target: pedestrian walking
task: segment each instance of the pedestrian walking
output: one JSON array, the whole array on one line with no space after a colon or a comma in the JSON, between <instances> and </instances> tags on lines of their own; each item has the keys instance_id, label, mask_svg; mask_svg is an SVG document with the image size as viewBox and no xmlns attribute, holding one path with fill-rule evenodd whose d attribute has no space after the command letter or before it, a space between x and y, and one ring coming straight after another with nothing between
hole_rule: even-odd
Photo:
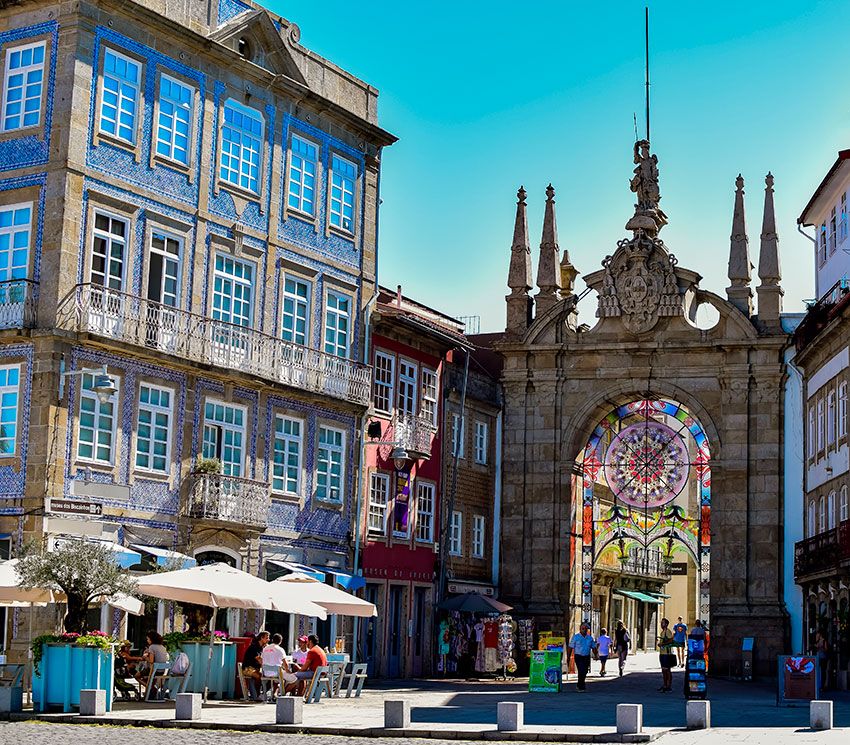
<instances>
[{"instance_id":1,"label":"pedestrian walking","mask_svg":"<svg viewBox=\"0 0 850 745\"><path fill-rule=\"evenodd\" d=\"M586 690L586 677L590 667L591 656L596 647L596 642L593 637L589 632L589 626L585 623L580 624L580 631L573 636L569 644L569 646L573 653L578 675L577 691L582 692Z\"/></svg>"},{"instance_id":2,"label":"pedestrian walking","mask_svg":"<svg viewBox=\"0 0 850 745\"><path fill-rule=\"evenodd\" d=\"M615 630L614 645L614 650L617 654L618 658L618 663L619 677L623 676L629 651L631 641L630 636L622 620L618 620Z\"/></svg>"},{"instance_id":3,"label":"pedestrian walking","mask_svg":"<svg viewBox=\"0 0 850 745\"><path fill-rule=\"evenodd\" d=\"M685 652L688 629L687 625L683 623L683 618L679 615L677 623L673 626L674 646L677 656L678 666L685 667Z\"/></svg>"},{"instance_id":4,"label":"pedestrian walking","mask_svg":"<svg viewBox=\"0 0 850 745\"><path fill-rule=\"evenodd\" d=\"M596 640L598 659L600 662L600 677L606 677L606 664L614 641L607 634L607 630L602 628L599 635Z\"/></svg>"},{"instance_id":5,"label":"pedestrian walking","mask_svg":"<svg viewBox=\"0 0 850 745\"><path fill-rule=\"evenodd\" d=\"M662 671L663 681L662 686L657 690L660 692L672 692L672 668L676 663L676 656L673 652L674 646L674 637L667 618L661 619L661 630L658 637L659 657L660 664Z\"/></svg>"}]
</instances>

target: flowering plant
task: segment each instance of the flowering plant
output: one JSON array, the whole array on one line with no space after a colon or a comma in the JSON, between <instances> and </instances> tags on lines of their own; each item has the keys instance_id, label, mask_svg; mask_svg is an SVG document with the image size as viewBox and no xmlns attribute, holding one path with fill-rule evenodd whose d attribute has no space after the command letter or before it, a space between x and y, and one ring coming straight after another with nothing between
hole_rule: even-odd
<instances>
[{"instance_id":1,"label":"flowering plant","mask_svg":"<svg viewBox=\"0 0 850 745\"><path fill-rule=\"evenodd\" d=\"M39 671L39 664L43 656L43 648L45 644L72 644L82 647L96 648L106 651L119 642L116 638L102 631L96 630L83 635L73 632L65 632L61 634L46 634L36 637L33 641L31 647L33 655L33 669L36 675Z\"/></svg>"}]
</instances>

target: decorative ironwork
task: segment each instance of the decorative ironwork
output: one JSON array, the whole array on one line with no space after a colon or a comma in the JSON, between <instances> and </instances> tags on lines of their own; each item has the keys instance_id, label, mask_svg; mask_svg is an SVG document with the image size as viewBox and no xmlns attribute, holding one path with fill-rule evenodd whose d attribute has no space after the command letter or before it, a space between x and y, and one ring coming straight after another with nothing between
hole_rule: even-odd
<instances>
[{"instance_id":1,"label":"decorative ironwork","mask_svg":"<svg viewBox=\"0 0 850 745\"><path fill-rule=\"evenodd\" d=\"M182 511L185 517L240 525L245 527L265 529L268 525L269 497L269 484L251 480L218 474L205 473L192 475L187 486L187 494Z\"/></svg>"},{"instance_id":2,"label":"decorative ironwork","mask_svg":"<svg viewBox=\"0 0 850 745\"><path fill-rule=\"evenodd\" d=\"M432 440L436 430L432 421L428 418L400 412L396 410L393 415L392 422L392 430L388 437L394 442L396 447L406 452L411 457L418 459L430 459Z\"/></svg>"},{"instance_id":3,"label":"decorative ironwork","mask_svg":"<svg viewBox=\"0 0 850 745\"><path fill-rule=\"evenodd\" d=\"M36 324L37 307L38 283L28 279L14 279L0 281L0 329L21 328L34 328Z\"/></svg>"},{"instance_id":4,"label":"decorative ironwork","mask_svg":"<svg viewBox=\"0 0 850 745\"><path fill-rule=\"evenodd\" d=\"M795 579L798 580L809 575L836 570L841 563L850 558L850 520L844 520L835 528L820 533L795 543L794 568Z\"/></svg>"}]
</instances>

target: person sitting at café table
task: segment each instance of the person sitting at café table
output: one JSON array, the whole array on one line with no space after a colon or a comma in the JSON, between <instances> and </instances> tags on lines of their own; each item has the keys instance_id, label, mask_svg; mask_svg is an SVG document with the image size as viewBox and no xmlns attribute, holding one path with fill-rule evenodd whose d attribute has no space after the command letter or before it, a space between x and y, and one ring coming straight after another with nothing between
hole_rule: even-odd
<instances>
[{"instance_id":1,"label":"person sitting at caf\u00e9 table","mask_svg":"<svg viewBox=\"0 0 850 745\"><path fill-rule=\"evenodd\" d=\"M242 661L242 676L248 682L250 698L255 701L260 701L259 689L258 685L262 677L262 657L263 649L269 641L269 633L264 631L257 634L245 651Z\"/></svg>"},{"instance_id":2,"label":"person sitting at caf\u00e9 table","mask_svg":"<svg viewBox=\"0 0 850 745\"><path fill-rule=\"evenodd\" d=\"M312 634L307 637L307 652L305 662L299 666L298 670L295 674L297 681L297 691L298 695L304 695L307 683L312 679L316 670L320 667L327 665L327 657L323 648L318 645L318 638ZM287 691L291 688L287 685Z\"/></svg>"},{"instance_id":3,"label":"person sitting at caf\u00e9 table","mask_svg":"<svg viewBox=\"0 0 850 745\"><path fill-rule=\"evenodd\" d=\"M146 638L147 646L141 657L141 662L135 677L139 683L141 689L146 687L149 680L151 667L155 663L167 663L169 660L169 655L164 645L162 636L157 632L152 630L147 633Z\"/></svg>"},{"instance_id":4,"label":"person sitting at caf\u00e9 table","mask_svg":"<svg viewBox=\"0 0 850 745\"><path fill-rule=\"evenodd\" d=\"M289 676L290 671L289 666L286 660L286 651L280 646L282 642L282 636L276 632L271 638L271 642L264 647L261 654L262 666L262 673L264 678L280 678L282 673L291 679L294 683L294 676ZM272 695L276 697L279 687L279 683L273 680L272 687Z\"/></svg>"},{"instance_id":5,"label":"person sitting at caf\u00e9 table","mask_svg":"<svg viewBox=\"0 0 850 745\"><path fill-rule=\"evenodd\" d=\"M297 638L298 648L292 653L292 661L297 665L303 665L306 660L307 654L307 649L308 635L302 635Z\"/></svg>"}]
</instances>

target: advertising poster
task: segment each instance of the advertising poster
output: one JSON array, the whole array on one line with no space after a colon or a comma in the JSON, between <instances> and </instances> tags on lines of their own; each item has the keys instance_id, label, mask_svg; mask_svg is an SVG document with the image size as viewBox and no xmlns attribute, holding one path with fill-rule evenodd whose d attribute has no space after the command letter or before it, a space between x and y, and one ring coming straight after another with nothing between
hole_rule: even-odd
<instances>
[{"instance_id":1,"label":"advertising poster","mask_svg":"<svg viewBox=\"0 0 850 745\"><path fill-rule=\"evenodd\" d=\"M816 656L779 656L778 685L778 704L783 705L806 704L817 699L819 694L819 677L818 662Z\"/></svg>"},{"instance_id":2,"label":"advertising poster","mask_svg":"<svg viewBox=\"0 0 850 745\"><path fill-rule=\"evenodd\" d=\"M529 692L551 692L556 693L560 691L562 670L562 652L557 650L538 650L531 652L529 683Z\"/></svg>"}]
</instances>

